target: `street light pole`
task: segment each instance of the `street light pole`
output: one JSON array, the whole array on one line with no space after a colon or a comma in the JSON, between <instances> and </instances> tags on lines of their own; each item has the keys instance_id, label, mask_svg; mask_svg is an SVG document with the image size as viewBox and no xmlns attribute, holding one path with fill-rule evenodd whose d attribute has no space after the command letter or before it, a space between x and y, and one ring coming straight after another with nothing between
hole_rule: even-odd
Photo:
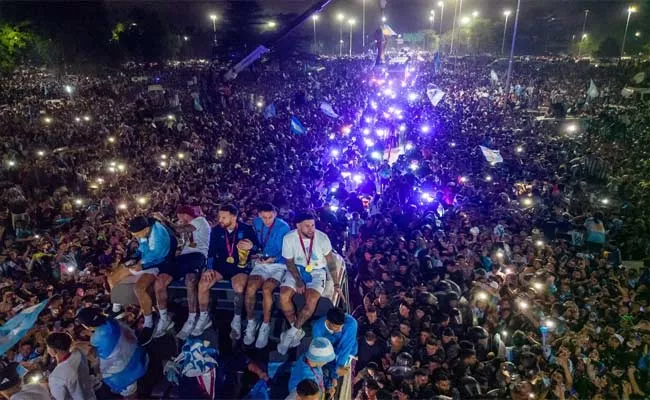
<instances>
[{"instance_id":1,"label":"street light pole","mask_svg":"<svg viewBox=\"0 0 650 400\"><path fill-rule=\"evenodd\" d=\"M349 56L351 59L352 55L352 33L353 27L356 21L353 19L349 19L348 22L350 26L349 37Z\"/></svg>"},{"instance_id":2,"label":"street light pole","mask_svg":"<svg viewBox=\"0 0 650 400\"><path fill-rule=\"evenodd\" d=\"M438 5L441 9L440 23L439 34L441 37L442 35L443 24L444 12L444 2L439 0Z\"/></svg>"},{"instance_id":3,"label":"street light pole","mask_svg":"<svg viewBox=\"0 0 650 400\"><path fill-rule=\"evenodd\" d=\"M630 19L632 13L636 12L636 8L637 7L631 6L627 8L628 14L624 33L622 42L620 58L622 58L624 55L625 44L629 25Z\"/></svg>"},{"instance_id":4,"label":"street light pole","mask_svg":"<svg viewBox=\"0 0 650 400\"><path fill-rule=\"evenodd\" d=\"M453 52L455 32L457 21L458 9L457 4L458 0L454 3L454 15L452 27L451 41L450 44L450 54L453 54Z\"/></svg>"},{"instance_id":5,"label":"street light pole","mask_svg":"<svg viewBox=\"0 0 650 400\"><path fill-rule=\"evenodd\" d=\"M362 48L364 51L365 53L365 26L366 6L366 0L362 0Z\"/></svg>"},{"instance_id":6,"label":"street light pole","mask_svg":"<svg viewBox=\"0 0 650 400\"><path fill-rule=\"evenodd\" d=\"M506 99L509 95L510 88L511 82L511 78L513 57L514 53L516 40L520 7L521 0L517 0L517 6L515 15L515 19L513 31L513 35L512 39L508 65L505 91Z\"/></svg>"},{"instance_id":7,"label":"street light pole","mask_svg":"<svg viewBox=\"0 0 650 400\"><path fill-rule=\"evenodd\" d=\"M589 12L589 10L587 9L583 11L585 12L585 14L582 28L581 39L579 43L579 51L578 58L582 57L581 56L582 43L584 39L586 36L585 32L587 20Z\"/></svg>"},{"instance_id":8,"label":"street light pole","mask_svg":"<svg viewBox=\"0 0 650 400\"><path fill-rule=\"evenodd\" d=\"M435 23L435 19L436 15L435 10L431 10L431 18L430 16L431 27L432 31L435 31L435 26L434 28Z\"/></svg>"},{"instance_id":9,"label":"street light pole","mask_svg":"<svg viewBox=\"0 0 650 400\"><path fill-rule=\"evenodd\" d=\"M213 26L213 41L215 47L217 43L216 30L216 21L217 17L216 14L210 14L209 18L211 19Z\"/></svg>"},{"instance_id":10,"label":"street light pole","mask_svg":"<svg viewBox=\"0 0 650 400\"><path fill-rule=\"evenodd\" d=\"M340 24L340 31L339 50L339 57L342 57L342 51L343 43L342 34L344 18L345 18L344 14L340 13L337 16L337 18Z\"/></svg>"},{"instance_id":11,"label":"street light pole","mask_svg":"<svg viewBox=\"0 0 650 400\"><path fill-rule=\"evenodd\" d=\"M313 27L314 52L315 50L317 53L317 44L316 27L316 22L318 19L319 18L318 15L312 15Z\"/></svg>"},{"instance_id":12,"label":"street light pole","mask_svg":"<svg viewBox=\"0 0 650 400\"><path fill-rule=\"evenodd\" d=\"M504 13L505 19L503 35L502 42L501 51L501 55L505 54L504 53L505 40L506 36L508 19L510 14L511 14L510 10L505 10Z\"/></svg>"}]
</instances>

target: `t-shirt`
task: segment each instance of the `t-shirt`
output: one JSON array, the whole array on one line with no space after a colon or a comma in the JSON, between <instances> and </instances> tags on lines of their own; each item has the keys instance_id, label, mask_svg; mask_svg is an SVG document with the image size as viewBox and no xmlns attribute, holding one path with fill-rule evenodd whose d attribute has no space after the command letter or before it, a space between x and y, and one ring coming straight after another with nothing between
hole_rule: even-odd
<instances>
[{"instance_id":1,"label":"t-shirt","mask_svg":"<svg viewBox=\"0 0 650 400\"><path fill-rule=\"evenodd\" d=\"M186 241L180 254L200 253L207 257L209 248L211 228L206 218L201 216L193 219L190 223L196 229L189 234L189 240ZM196 247L190 247L190 243L195 243Z\"/></svg>"},{"instance_id":2,"label":"t-shirt","mask_svg":"<svg viewBox=\"0 0 650 400\"><path fill-rule=\"evenodd\" d=\"M75 349L66 360L58 364L48 379L51 395L56 400L92 400L96 399L94 391L91 382L87 358L79 351Z\"/></svg>"},{"instance_id":3,"label":"t-shirt","mask_svg":"<svg viewBox=\"0 0 650 400\"><path fill-rule=\"evenodd\" d=\"M307 263L307 257L311 245L312 247L312 253L310 259L310 263L313 269L322 269L326 268L327 264L325 256L330 254L332 250L332 246L330 240L326 234L318 230L315 230L313 247L309 238L302 238L302 244L304 247L304 252L299 238L297 230L293 230L285 236L283 240L282 253L283 258L288 259L293 259L296 264L301 266L306 267Z\"/></svg>"},{"instance_id":4,"label":"t-shirt","mask_svg":"<svg viewBox=\"0 0 650 400\"><path fill-rule=\"evenodd\" d=\"M593 218L588 218L585 222L584 226L587 230L587 236L585 240L587 242L602 244L605 243L605 228L602 222L597 221Z\"/></svg>"}]
</instances>

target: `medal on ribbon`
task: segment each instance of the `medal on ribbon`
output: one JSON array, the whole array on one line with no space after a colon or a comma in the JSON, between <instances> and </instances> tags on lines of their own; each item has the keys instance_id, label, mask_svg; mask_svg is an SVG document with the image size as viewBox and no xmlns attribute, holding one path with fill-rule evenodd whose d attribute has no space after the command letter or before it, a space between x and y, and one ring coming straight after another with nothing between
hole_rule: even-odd
<instances>
[{"instance_id":1,"label":"medal on ribbon","mask_svg":"<svg viewBox=\"0 0 650 400\"><path fill-rule=\"evenodd\" d=\"M313 250L313 246L315 239L315 237L311 239L308 251L306 251L304 243L302 237L299 232L299 234L298 234L301 247L304 255L305 255L306 263L305 270L307 273L311 273L313 271L313 267L310 261L311 261L312 254Z\"/></svg>"},{"instance_id":2,"label":"medal on ribbon","mask_svg":"<svg viewBox=\"0 0 650 400\"><path fill-rule=\"evenodd\" d=\"M236 225L233 231L232 243L230 240L228 231L225 232L226 249L228 253L228 257L226 258L226 262L230 264L234 264L235 260L233 256L234 250L237 227Z\"/></svg>"}]
</instances>

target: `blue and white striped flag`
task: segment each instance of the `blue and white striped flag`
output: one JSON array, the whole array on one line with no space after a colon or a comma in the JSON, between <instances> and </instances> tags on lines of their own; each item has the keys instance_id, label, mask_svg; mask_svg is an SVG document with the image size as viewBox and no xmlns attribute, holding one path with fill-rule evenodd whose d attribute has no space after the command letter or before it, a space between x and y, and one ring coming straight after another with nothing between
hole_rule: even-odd
<instances>
[{"instance_id":1,"label":"blue and white striped flag","mask_svg":"<svg viewBox=\"0 0 650 400\"><path fill-rule=\"evenodd\" d=\"M274 103L270 103L264 110L264 117L267 119L271 118L276 116L277 112L276 107Z\"/></svg>"},{"instance_id":2,"label":"blue and white striped flag","mask_svg":"<svg viewBox=\"0 0 650 400\"><path fill-rule=\"evenodd\" d=\"M291 117L290 126L291 132L296 135L302 135L306 134L307 130L306 129L298 119L297 117L293 116Z\"/></svg>"},{"instance_id":3,"label":"blue and white striped flag","mask_svg":"<svg viewBox=\"0 0 650 400\"><path fill-rule=\"evenodd\" d=\"M320 108L324 114L332 118L337 118L339 117L337 113L335 112L330 104L326 102L322 102L320 106Z\"/></svg>"},{"instance_id":4,"label":"blue and white striped flag","mask_svg":"<svg viewBox=\"0 0 650 400\"><path fill-rule=\"evenodd\" d=\"M20 341L34 325L40 313L45 307L48 302L48 299L38 304L24 309L18 314L5 323L0 329L0 355L2 355Z\"/></svg>"},{"instance_id":5,"label":"blue and white striped flag","mask_svg":"<svg viewBox=\"0 0 650 400\"><path fill-rule=\"evenodd\" d=\"M482 153L487 161L492 164L503 162L503 158L501 155L499 150L493 150L483 146L479 146Z\"/></svg>"}]
</instances>

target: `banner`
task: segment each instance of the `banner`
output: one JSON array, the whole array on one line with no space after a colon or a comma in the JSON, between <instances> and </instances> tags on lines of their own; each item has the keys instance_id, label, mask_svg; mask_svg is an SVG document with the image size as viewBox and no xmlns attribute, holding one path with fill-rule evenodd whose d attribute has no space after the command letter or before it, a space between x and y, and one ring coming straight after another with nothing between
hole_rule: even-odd
<instances>
[{"instance_id":1,"label":"banner","mask_svg":"<svg viewBox=\"0 0 650 400\"><path fill-rule=\"evenodd\" d=\"M298 119L297 117L293 116L292 115L290 122L290 129L293 134L298 135L302 135L306 134L306 129Z\"/></svg>"},{"instance_id":2,"label":"banner","mask_svg":"<svg viewBox=\"0 0 650 400\"><path fill-rule=\"evenodd\" d=\"M592 99L597 97L599 96L599 92L593 80L590 80L590 85L588 90L587 93L588 98Z\"/></svg>"},{"instance_id":3,"label":"banner","mask_svg":"<svg viewBox=\"0 0 650 400\"><path fill-rule=\"evenodd\" d=\"M34 325L40 313L45 307L49 300L44 300L43 302L25 309L5 323L0 329L0 355L2 355L22 339Z\"/></svg>"},{"instance_id":4,"label":"banner","mask_svg":"<svg viewBox=\"0 0 650 400\"><path fill-rule=\"evenodd\" d=\"M445 95L445 94L446 93L439 89L427 89L427 95L431 103L434 107L437 106L442 99Z\"/></svg>"},{"instance_id":5,"label":"banner","mask_svg":"<svg viewBox=\"0 0 650 400\"><path fill-rule=\"evenodd\" d=\"M320 108L323 112L326 115L332 118L337 118L339 117L337 113L335 112L330 104L325 102L321 102Z\"/></svg>"},{"instance_id":6,"label":"banner","mask_svg":"<svg viewBox=\"0 0 650 400\"><path fill-rule=\"evenodd\" d=\"M503 162L503 159L501 155L499 150L493 150L483 146L479 146L486 160L487 161L492 164Z\"/></svg>"},{"instance_id":7,"label":"banner","mask_svg":"<svg viewBox=\"0 0 650 400\"><path fill-rule=\"evenodd\" d=\"M270 103L264 110L264 117L267 119L275 117L277 114L277 112L276 107L274 103Z\"/></svg>"}]
</instances>

